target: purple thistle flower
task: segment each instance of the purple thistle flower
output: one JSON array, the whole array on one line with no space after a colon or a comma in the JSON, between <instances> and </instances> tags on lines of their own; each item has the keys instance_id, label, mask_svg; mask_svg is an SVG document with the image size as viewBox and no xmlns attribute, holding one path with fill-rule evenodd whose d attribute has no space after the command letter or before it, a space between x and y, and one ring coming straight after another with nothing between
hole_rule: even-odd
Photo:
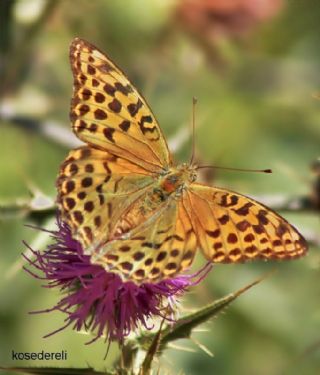
<instances>
[{"instance_id":1,"label":"purple thistle flower","mask_svg":"<svg viewBox=\"0 0 320 375\"><path fill-rule=\"evenodd\" d=\"M58 287L65 295L53 308L37 312L61 311L67 314L66 323L63 327L45 336L45 338L71 325L77 330L85 329L95 333L95 338L90 343L105 334L107 341L117 340L121 342L132 331L141 326L150 329L148 322L151 317L162 317L171 320L168 316L172 315L177 297L181 296L188 287L195 285L203 279L211 269L211 265L207 264L197 273L189 275L180 275L173 278L169 278L156 283L145 283L138 285L130 281L123 281L119 275L105 270L102 266L90 263L90 256L84 255L81 244L72 238L70 229L67 224L57 219L58 231L50 231L54 241L43 253L33 250L27 245L34 255L34 259L26 258L31 268L25 268L32 276L46 281L45 287ZM31 270L33 267L43 275L38 275Z\"/></svg>"}]
</instances>

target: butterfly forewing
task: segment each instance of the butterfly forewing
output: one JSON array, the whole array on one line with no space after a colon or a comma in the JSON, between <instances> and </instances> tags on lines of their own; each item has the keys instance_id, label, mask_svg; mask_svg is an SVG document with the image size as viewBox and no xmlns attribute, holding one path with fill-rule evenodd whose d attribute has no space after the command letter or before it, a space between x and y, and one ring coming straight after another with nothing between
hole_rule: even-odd
<instances>
[{"instance_id":1,"label":"butterfly forewing","mask_svg":"<svg viewBox=\"0 0 320 375\"><path fill-rule=\"evenodd\" d=\"M103 53L86 41L76 38L71 45L70 52L70 57L74 80L74 94L71 109L71 119L74 132L83 141L94 146L107 150L116 155L127 159L153 172L158 172L169 167L171 163L168 147L154 116L143 98L116 65L109 60Z\"/></svg>"},{"instance_id":2,"label":"butterfly forewing","mask_svg":"<svg viewBox=\"0 0 320 375\"><path fill-rule=\"evenodd\" d=\"M252 199L233 192L218 188L197 184L192 184L190 190L184 193L183 201L189 209L194 229L197 234L201 250L208 260L225 263L234 262L241 262L255 258L270 259L291 259L304 255L307 249L307 245L304 239L296 229L283 218L268 208Z\"/></svg>"}]
</instances>

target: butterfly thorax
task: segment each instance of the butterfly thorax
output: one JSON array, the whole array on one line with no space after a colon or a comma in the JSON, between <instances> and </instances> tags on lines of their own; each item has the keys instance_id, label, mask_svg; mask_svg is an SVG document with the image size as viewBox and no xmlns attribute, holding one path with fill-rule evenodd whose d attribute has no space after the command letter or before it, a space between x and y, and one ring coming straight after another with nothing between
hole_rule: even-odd
<instances>
[{"instance_id":1,"label":"butterfly thorax","mask_svg":"<svg viewBox=\"0 0 320 375\"><path fill-rule=\"evenodd\" d=\"M159 184L161 188L165 194L170 194L174 193L179 195L183 189L187 187L191 183L195 181L197 177L196 171L194 167L184 163L176 167L172 167L165 175L160 178L160 184Z\"/></svg>"}]
</instances>

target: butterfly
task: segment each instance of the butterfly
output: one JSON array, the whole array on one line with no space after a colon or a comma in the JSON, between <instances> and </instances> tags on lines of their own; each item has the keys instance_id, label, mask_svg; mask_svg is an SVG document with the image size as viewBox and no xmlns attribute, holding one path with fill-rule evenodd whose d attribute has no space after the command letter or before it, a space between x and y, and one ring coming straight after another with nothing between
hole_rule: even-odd
<instances>
[{"instance_id":1,"label":"butterfly","mask_svg":"<svg viewBox=\"0 0 320 375\"><path fill-rule=\"evenodd\" d=\"M198 248L206 259L214 263L237 263L259 258L266 259L291 259L304 255L307 250L306 242L299 232L283 218L257 201L229 190L197 183L197 166L185 164L175 165L161 129L146 102L122 71L100 50L86 41L76 37L70 46L70 58L74 80L74 87L70 116L74 133L85 145L71 151L61 166L57 182L59 211L62 219L71 229L73 238L80 242L85 254L90 255L92 263L101 265L109 272L117 273L125 280L140 284L146 282L154 283L181 273L190 267Z\"/></svg>"}]
</instances>

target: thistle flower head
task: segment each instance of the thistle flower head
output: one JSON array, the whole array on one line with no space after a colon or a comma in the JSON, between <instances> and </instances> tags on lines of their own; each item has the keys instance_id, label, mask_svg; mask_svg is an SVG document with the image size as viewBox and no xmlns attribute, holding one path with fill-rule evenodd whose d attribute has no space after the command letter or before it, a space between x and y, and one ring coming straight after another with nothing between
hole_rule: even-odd
<instances>
[{"instance_id":1,"label":"thistle flower head","mask_svg":"<svg viewBox=\"0 0 320 375\"><path fill-rule=\"evenodd\" d=\"M58 230L50 232L54 242L43 252L31 250L34 255L34 259L26 258L30 266L26 270L35 277L44 280L47 287L52 288L59 288L62 293L62 298L54 307L46 311L61 311L67 314L65 325L47 336L57 332L71 325L76 330L85 330L94 333L94 338L91 342L104 335L108 341L116 340L122 342L125 337L140 327L150 329L152 318L159 317L169 317L174 311L177 298L185 292L187 288L200 282L208 272L211 266L207 265L198 272L191 275L181 275L163 280L157 283L145 283L138 285L130 281L123 281L119 275L105 270L101 265L92 264L89 255L84 255L81 244L72 238L71 231L68 225L58 219Z\"/></svg>"}]
</instances>

